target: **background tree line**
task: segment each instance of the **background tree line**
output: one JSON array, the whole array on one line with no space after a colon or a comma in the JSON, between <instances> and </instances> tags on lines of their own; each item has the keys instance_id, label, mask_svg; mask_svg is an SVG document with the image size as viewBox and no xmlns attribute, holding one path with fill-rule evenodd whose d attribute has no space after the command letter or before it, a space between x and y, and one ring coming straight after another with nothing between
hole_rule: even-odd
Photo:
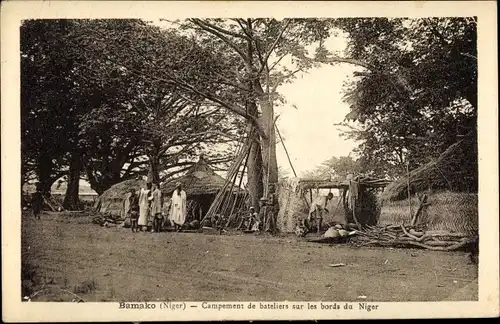
<instances>
[{"instance_id":1,"label":"background tree line","mask_svg":"<svg viewBox=\"0 0 500 324\"><path fill-rule=\"evenodd\" d=\"M211 56L200 47L193 53L189 40L177 35L169 35L139 20L33 20L24 22L21 28L21 85L23 185L31 177L35 177L47 193L54 181L63 175L67 175L68 185L64 207L70 209L78 208L78 184L81 177L87 179L99 195L114 184L139 175L148 175L151 181L164 181L190 166L201 152L211 164L221 168L232 159L232 150L242 132L237 118L222 111L219 107L208 102L199 96L188 93L170 84L159 82L155 77L162 73L161 69L151 72L148 64L155 63L177 62L187 53L202 58ZM138 42L145 28L161 35L147 46L149 58L135 61L130 71L114 63L126 57L127 53L106 51L111 45L108 38L101 38L97 31L107 34L129 32L129 37L115 41L138 47L147 45ZM185 76L195 77L194 71L206 68L203 61L192 61L183 65ZM213 145L226 144L226 150L213 150ZM139 70L149 78L137 76ZM226 68L222 66L212 66L213 70Z\"/></svg>"}]
</instances>

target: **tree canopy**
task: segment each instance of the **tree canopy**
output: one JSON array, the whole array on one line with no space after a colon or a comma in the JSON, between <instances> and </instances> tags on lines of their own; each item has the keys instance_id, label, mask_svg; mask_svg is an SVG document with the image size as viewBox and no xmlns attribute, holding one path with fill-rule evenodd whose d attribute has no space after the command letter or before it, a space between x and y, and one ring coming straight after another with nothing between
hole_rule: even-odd
<instances>
[{"instance_id":1,"label":"tree canopy","mask_svg":"<svg viewBox=\"0 0 500 324\"><path fill-rule=\"evenodd\" d=\"M435 158L448 147L469 133L476 132L477 110L477 61L476 20L472 18L437 18L415 19L361 18L336 20L334 25L348 34L348 46L346 55L359 62L366 68L356 74L356 78L346 85L346 99L352 110L346 117L347 122L342 124L345 134L361 143L357 151L364 166L377 172L393 175L402 174L407 163L413 169Z\"/></svg>"},{"instance_id":2,"label":"tree canopy","mask_svg":"<svg viewBox=\"0 0 500 324\"><path fill-rule=\"evenodd\" d=\"M166 180L197 160L197 155L204 153L210 163L220 164L231 160L231 145L240 140L241 130L238 119L223 112L200 96L187 92L158 78L159 72L172 68L172 62L178 62L187 54L203 57L210 53L198 46L196 52L192 51L192 41L175 33L163 31L140 20L32 20L24 22L21 29L22 83L21 97L22 107L22 139L23 174L35 173L47 192L55 180L64 174L70 174L68 189L77 187L72 196L78 198L78 181L81 175L88 179L93 189L100 193L121 180L150 172L155 181ZM205 67L203 61L196 61L200 64L182 64L182 73L187 77L196 78L196 72ZM225 150L213 151L213 144L227 143ZM133 60L134 56L142 50L149 57ZM119 52L114 52L117 42L128 45ZM216 74L221 64L210 68ZM126 37L116 37L125 31L129 31ZM155 32L157 37L145 39ZM151 69L151 64L157 64L156 69Z\"/></svg>"}]
</instances>

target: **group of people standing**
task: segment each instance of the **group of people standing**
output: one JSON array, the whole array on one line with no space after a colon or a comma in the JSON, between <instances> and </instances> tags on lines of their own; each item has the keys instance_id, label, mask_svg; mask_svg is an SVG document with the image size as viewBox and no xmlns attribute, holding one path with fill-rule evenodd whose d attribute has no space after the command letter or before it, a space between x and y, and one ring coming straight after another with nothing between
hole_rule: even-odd
<instances>
[{"instance_id":1,"label":"group of people standing","mask_svg":"<svg viewBox=\"0 0 500 324\"><path fill-rule=\"evenodd\" d=\"M130 194L125 201L125 209L126 213L130 218L132 232L145 231L151 228L151 232L160 232L163 227L167 222L174 226L175 231L180 231L186 219L186 193L182 188L182 184L178 182L171 198L168 211L164 213L164 201L159 184L147 183L145 187L141 188L138 194L134 189L130 189Z\"/></svg>"}]
</instances>

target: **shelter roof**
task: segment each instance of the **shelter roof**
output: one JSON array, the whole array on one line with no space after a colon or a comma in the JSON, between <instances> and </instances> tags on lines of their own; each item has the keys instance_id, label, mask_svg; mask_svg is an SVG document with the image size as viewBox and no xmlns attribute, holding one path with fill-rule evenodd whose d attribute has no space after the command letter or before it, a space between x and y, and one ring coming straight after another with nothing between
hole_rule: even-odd
<instances>
[{"instance_id":1,"label":"shelter roof","mask_svg":"<svg viewBox=\"0 0 500 324\"><path fill-rule=\"evenodd\" d=\"M162 192L166 194L170 194L175 190L177 181L181 183L188 197L194 195L215 194L220 190L221 190L226 182L226 179L219 175L210 167L202 155L198 162L189 169L184 176L181 177L168 182L161 187Z\"/></svg>"}]
</instances>

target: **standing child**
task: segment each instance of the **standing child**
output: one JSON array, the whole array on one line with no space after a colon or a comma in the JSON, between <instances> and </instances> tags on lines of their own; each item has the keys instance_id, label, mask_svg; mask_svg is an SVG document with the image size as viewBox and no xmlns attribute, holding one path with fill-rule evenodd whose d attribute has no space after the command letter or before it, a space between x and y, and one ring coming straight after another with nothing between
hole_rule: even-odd
<instances>
[{"instance_id":1,"label":"standing child","mask_svg":"<svg viewBox=\"0 0 500 324\"><path fill-rule=\"evenodd\" d=\"M255 211L255 207L251 206L248 214L243 216L240 224L238 227L238 229L248 230L252 230L254 226L255 223L258 222L258 215Z\"/></svg>"},{"instance_id":2,"label":"standing child","mask_svg":"<svg viewBox=\"0 0 500 324\"><path fill-rule=\"evenodd\" d=\"M40 214L43 204L43 197L38 184L37 183L35 193L33 193L31 201L31 205L35 219L40 219Z\"/></svg>"},{"instance_id":3,"label":"standing child","mask_svg":"<svg viewBox=\"0 0 500 324\"><path fill-rule=\"evenodd\" d=\"M129 211L130 215L131 225L132 232L138 232L138 228L139 208L139 200L137 195L134 189L130 189L129 206Z\"/></svg>"},{"instance_id":4,"label":"standing child","mask_svg":"<svg viewBox=\"0 0 500 324\"><path fill-rule=\"evenodd\" d=\"M250 220L247 229L255 232L259 230L259 225L260 227L258 215L255 211L254 207L250 207Z\"/></svg>"}]
</instances>

